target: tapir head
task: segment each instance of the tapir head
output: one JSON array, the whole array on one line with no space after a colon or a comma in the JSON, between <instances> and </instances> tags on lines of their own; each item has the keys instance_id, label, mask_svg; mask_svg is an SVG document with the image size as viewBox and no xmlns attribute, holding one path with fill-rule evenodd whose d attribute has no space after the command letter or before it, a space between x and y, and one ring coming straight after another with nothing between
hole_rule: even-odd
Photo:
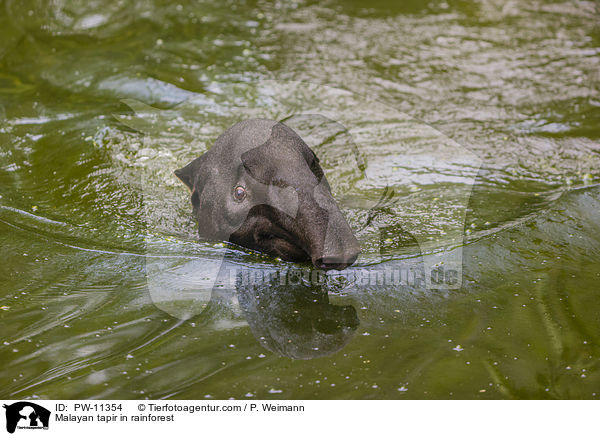
<instances>
[{"instance_id":1,"label":"tapir head","mask_svg":"<svg viewBox=\"0 0 600 436\"><path fill-rule=\"evenodd\" d=\"M291 261L311 261L318 269L344 269L355 261L360 251L359 245L347 222L337 206L316 156L303 140L291 129L283 124L270 120L254 119L238 123L222 134L209 151L174 173L190 188L194 214L198 222L200 236L210 239L227 241Z\"/></svg>"}]
</instances>

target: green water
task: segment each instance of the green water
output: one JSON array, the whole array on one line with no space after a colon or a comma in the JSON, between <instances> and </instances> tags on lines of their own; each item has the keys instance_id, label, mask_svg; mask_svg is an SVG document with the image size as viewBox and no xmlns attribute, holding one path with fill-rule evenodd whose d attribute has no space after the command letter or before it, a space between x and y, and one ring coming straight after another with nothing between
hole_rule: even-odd
<instances>
[{"instance_id":1,"label":"green water","mask_svg":"<svg viewBox=\"0 0 600 436\"><path fill-rule=\"evenodd\" d=\"M0 0L0 299L0 398L123 398L400 399L597 398L600 394L600 219L600 11L594 2L409 1L190 2L28 1ZM414 284L394 285L329 278L323 285L242 285L229 292L208 289L196 306L160 291L180 284L169 279L188 271L193 277L208 261L226 259L243 271L293 270L299 267L222 245L197 241L187 191L171 173L207 149L221 132L238 120L258 116L283 120L300 132L318 154L337 201L360 240L363 252L352 272L368 271L392 264L423 268L446 246L462 260L461 287L441 291ZM390 189L394 202L376 207Z\"/></svg>"}]
</instances>

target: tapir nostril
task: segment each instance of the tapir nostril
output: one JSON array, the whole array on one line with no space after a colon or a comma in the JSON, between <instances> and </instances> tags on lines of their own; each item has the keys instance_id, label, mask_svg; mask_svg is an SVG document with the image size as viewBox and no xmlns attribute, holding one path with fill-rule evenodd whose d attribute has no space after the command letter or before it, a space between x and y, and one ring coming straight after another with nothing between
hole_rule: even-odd
<instances>
[{"instance_id":1,"label":"tapir nostril","mask_svg":"<svg viewBox=\"0 0 600 436\"><path fill-rule=\"evenodd\" d=\"M342 270L352 265L356 260L360 252L361 251L357 249L353 249L347 253L343 253L342 255L338 256L332 256L320 257L313 260L313 265L317 268L325 270Z\"/></svg>"}]
</instances>

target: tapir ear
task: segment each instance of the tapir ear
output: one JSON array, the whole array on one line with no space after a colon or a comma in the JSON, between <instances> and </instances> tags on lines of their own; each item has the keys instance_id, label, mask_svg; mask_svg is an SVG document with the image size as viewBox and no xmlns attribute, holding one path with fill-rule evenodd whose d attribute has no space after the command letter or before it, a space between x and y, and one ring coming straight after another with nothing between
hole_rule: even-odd
<instances>
[{"instance_id":1,"label":"tapir ear","mask_svg":"<svg viewBox=\"0 0 600 436\"><path fill-rule=\"evenodd\" d=\"M195 182L198 176L202 171L202 165L206 159L205 154L194 160L184 167L176 170L175 169L174 174L191 190L193 190Z\"/></svg>"}]
</instances>

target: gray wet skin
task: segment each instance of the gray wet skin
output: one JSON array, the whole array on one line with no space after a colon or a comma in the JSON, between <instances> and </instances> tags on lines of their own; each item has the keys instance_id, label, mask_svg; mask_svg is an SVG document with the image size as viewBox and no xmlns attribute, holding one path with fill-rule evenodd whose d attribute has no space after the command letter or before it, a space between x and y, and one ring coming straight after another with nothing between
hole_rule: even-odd
<instances>
[{"instance_id":1,"label":"gray wet skin","mask_svg":"<svg viewBox=\"0 0 600 436\"><path fill-rule=\"evenodd\" d=\"M360 247L349 225L337 206L316 155L294 131L282 123L263 119L252 119L237 123L221 135L210 150L184 167L175 171L175 175L191 190L191 199L200 237L230 242L290 261L311 261L316 268L343 270L355 261L360 251Z\"/></svg>"}]
</instances>

